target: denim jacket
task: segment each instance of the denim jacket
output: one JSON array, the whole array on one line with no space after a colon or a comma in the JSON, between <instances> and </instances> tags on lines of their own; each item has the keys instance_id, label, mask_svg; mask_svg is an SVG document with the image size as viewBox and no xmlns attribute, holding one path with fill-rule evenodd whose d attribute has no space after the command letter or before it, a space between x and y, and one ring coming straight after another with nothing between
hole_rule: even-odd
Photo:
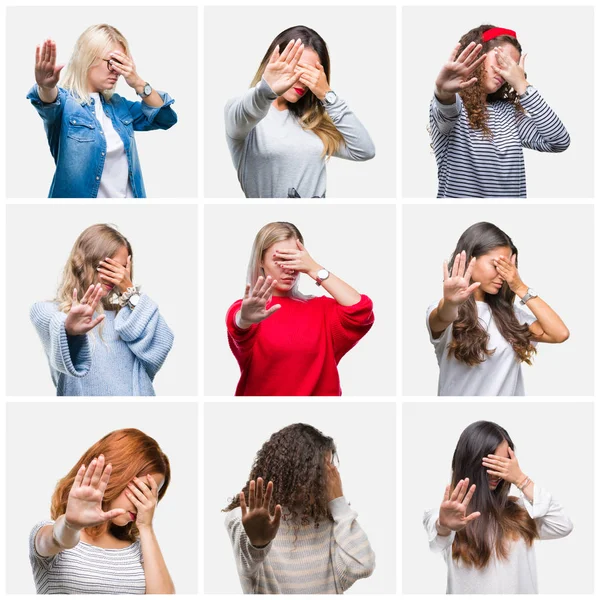
<instances>
[{"instance_id":1,"label":"denim jacket","mask_svg":"<svg viewBox=\"0 0 600 600\"><path fill-rule=\"evenodd\" d=\"M68 90L59 87L56 100L51 103L43 103L38 94L38 88L35 84L27 95L43 121L51 153L56 164L56 168L49 194L49 198L97 198L106 155L106 141L101 127L95 116L94 99L90 105L80 104ZM129 167L129 181L135 198L146 198L140 163L133 131L148 131L158 129L170 129L177 121L177 116L170 106L174 101L167 93L158 92L164 103L161 107L152 107L141 101L133 102L115 93L108 102L100 95L105 113L110 117L113 127L123 141Z\"/></svg>"}]
</instances>

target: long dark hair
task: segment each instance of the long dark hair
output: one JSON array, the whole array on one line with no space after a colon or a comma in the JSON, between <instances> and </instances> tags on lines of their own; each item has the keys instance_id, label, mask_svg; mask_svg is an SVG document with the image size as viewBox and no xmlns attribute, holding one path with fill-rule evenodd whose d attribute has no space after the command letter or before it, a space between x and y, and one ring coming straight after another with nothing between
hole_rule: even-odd
<instances>
[{"instance_id":1,"label":"long dark hair","mask_svg":"<svg viewBox=\"0 0 600 600\"><path fill-rule=\"evenodd\" d=\"M475 298L472 294L460 307L458 317L452 325L452 339L448 346L448 354L470 366L478 364L494 353L495 349L487 349L489 335L479 321ZM502 335L513 348L518 360L530 364L535 349L531 342L532 335L527 324L521 324L516 317L514 309L515 294L505 281L497 294L485 294L485 301L489 304L494 321ZM472 257L478 258L499 247L508 247L516 257L516 263L518 267L518 250L508 235L492 223L480 222L469 227L461 236L448 264L453 265L455 256L465 250L468 265Z\"/></svg>"},{"instance_id":2,"label":"long dark hair","mask_svg":"<svg viewBox=\"0 0 600 600\"><path fill-rule=\"evenodd\" d=\"M325 461L326 453L330 451L336 458L336 447L332 438L325 435L315 428L307 424L297 423L286 427L273 434L257 453L248 480L242 489L247 499L250 481L262 477L265 483L273 480L273 491L270 508L272 512L278 503L284 509L283 518L291 521L298 526L307 524L313 520L316 528L321 520L331 519L328 509L328 502L326 486L327 476ZM238 493L223 511L230 511L240 506Z\"/></svg>"},{"instance_id":3,"label":"long dark hair","mask_svg":"<svg viewBox=\"0 0 600 600\"><path fill-rule=\"evenodd\" d=\"M288 109L299 121L303 129L314 132L320 138L324 145L323 155L332 156L344 142L343 137L335 126L319 100L313 93L309 90L295 103L288 103ZM272 42L267 50L251 83L251 87L256 86L260 81L271 56L277 46L283 51L290 41L301 39L305 47L313 49L318 56L328 81L330 81L330 59L327 45L323 38L314 30L305 26L295 26L282 31Z\"/></svg>"},{"instance_id":4,"label":"long dark hair","mask_svg":"<svg viewBox=\"0 0 600 600\"><path fill-rule=\"evenodd\" d=\"M455 488L459 481L468 477L470 484L476 484L476 489L468 508L469 513L480 512L481 516L471 522L463 529L457 532L452 547L453 559L480 569L485 567L493 555L501 559L507 559L509 542L517 537L522 537L529 546L538 536L536 524L524 508L517 504L517 498L508 496L510 484L502 479L495 489L490 490L487 470L482 464L482 458L493 453L505 439L511 449L515 448L514 444L506 430L495 423L487 421L478 421L468 426L461 434L452 459L452 476L451 487Z\"/></svg>"},{"instance_id":5,"label":"long dark hair","mask_svg":"<svg viewBox=\"0 0 600 600\"><path fill-rule=\"evenodd\" d=\"M487 102L498 100L507 101L514 105L519 111L524 112L519 102L518 93L506 82L495 92L484 97L483 93L486 76L485 61L470 75L477 78L477 83L459 92L467 113L469 122L472 128L483 132L486 137L491 137L492 133L487 124L488 119ZM485 24L471 30L462 36L459 41L460 45L459 54L472 42L482 45L481 55L490 51L495 47L507 43L515 47L521 55L522 48L517 38L507 35L501 35L485 43L482 36L484 32L495 27L494 25Z\"/></svg>"}]
</instances>

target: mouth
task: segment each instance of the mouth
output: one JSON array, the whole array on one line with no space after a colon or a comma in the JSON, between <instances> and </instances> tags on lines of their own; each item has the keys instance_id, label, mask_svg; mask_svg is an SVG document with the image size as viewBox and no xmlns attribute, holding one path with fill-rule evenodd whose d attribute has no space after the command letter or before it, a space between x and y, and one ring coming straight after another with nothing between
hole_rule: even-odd
<instances>
[{"instance_id":1,"label":"mouth","mask_svg":"<svg viewBox=\"0 0 600 600\"><path fill-rule=\"evenodd\" d=\"M305 94L306 90L307 89L294 87L293 89L298 96L302 96Z\"/></svg>"},{"instance_id":2,"label":"mouth","mask_svg":"<svg viewBox=\"0 0 600 600\"><path fill-rule=\"evenodd\" d=\"M128 514L130 518L130 520L135 522L137 514L130 512L128 512Z\"/></svg>"},{"instance_id":3,"label":"mouth","mask_svg":"<svg viewBox=\"0 0 600 600\"><path fill-rule=\"evenodd\" d=\"M494 79L500 87L501 86L504 84L504 80L503 79L498 77L494 77Z\"/></svg>"},{"instance_id":4,"label":"mouth","mask_svg":"<svg viewBox=\"0 0 600 600\"><path fill-rule=\"evenodd\" d=\"M490 486L495 487L497 487L500 482L500 479L490 479L489 482Z\"/></svg>"},{"instance_id":5,"label":"mouth","mask_svg":"<svg viewBox=\"0 0 600 600\"><path fill-rule=\"evenodd\" d=\"M498 289L500 289L502 287L503 283L498 283L492 282L492 285Z\"/></svg>"},{"instance_id":6,"label":"mouth","mask_svg":"<svg viewBox=\"0 0 600 600\"><path fill-rule=\"evenodd\" d=\"M114 285L110 284L103 283L102 285L106 291L111 291L114 287Z\"/></svg>"}]
</instances>

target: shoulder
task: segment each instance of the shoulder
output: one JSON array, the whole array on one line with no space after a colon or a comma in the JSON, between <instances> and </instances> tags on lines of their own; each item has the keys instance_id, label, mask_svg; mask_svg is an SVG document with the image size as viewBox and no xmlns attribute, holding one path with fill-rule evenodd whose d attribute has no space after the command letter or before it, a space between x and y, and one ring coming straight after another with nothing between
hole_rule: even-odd
<instances>
[{"instance_id":1,"label":"shoulder","mask_svg":"<svg viewBox=\"0 0 600 600\"><path fill-rule=\"evenodd\" d=\"M34 525L30 531L29 538L29 543L30 555L37 556L37 552L35 548L35 540L39 531L44 527L48 525L53 525L54 521L50 519L45 519L38 522Z\"/></svg>"},{"instance_id":2,"label":"shoulder","mask_svg":"<svg viewBox=\"0 0 600 600\"><path fill-rule=\"evenodd\" d=\"M59 312L58 307L58 303L49 301L45 301L39 302L33 304L30 309L30 317L31 321L36 322L42 321L51 318L55 314Z\"/></svg>"}]
</instances>

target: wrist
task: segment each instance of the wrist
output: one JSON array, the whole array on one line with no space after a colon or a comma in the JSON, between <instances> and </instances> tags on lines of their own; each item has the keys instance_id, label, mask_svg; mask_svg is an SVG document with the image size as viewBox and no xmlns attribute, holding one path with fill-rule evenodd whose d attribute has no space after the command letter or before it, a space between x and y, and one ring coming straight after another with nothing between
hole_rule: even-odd
<instances>
[{"instance_id":1,"label":"wrist","mask_svg":"<svg viewBox=\"0 0 600 600\"><path fill-rule=\"evenodd\" d=\"M512 289L513 292L521 299L527 294L529 287L521 282L517 283Z\"/></svg>"},{"instance_id":2,"label":"wrist","mask_svg":"<svg viewBox=\"0 0 600 600\"><path fill-rule=\"evenodd\" d=\"M141 523L136 521L136 525L140 534L143 532L151 532L153 531L153 527L152 523Z\"/></svg>"},{"instance_id":3,"label":"wrist","mask_svg":"<svg viewBox=\"0 0 600 600\"><path fill-rule=\"evenodd\" d=\"M527 88L530 84L529 83L526 79L524 79L517 81L513 86L513 87L518 95L521 96L524 94Z\"/></svg>"},{"instance_id":4,"label":"wrist","mask_svg":"<svg viewBox=\"0 0 600 600\"><path fill-rule=\"evenodd\" d=\"M328 85L326 88L315 91L315 94L322 103L325 99L326 94L330 91L332 91L330 87Z\"/></svg>"},{"instance_id":5,"label":"wrist","mask_svg":"<svg viewBox=\"0 0 600 600\"><path fill-rule=\"evenodd\" d=\"M137 94L141 94L143 91L146 84L145 80L138 78L132 86L135 90Z\"/></svg>"},{"instance_id":6,"label":"wrist","mask_svg":"<svg viewBox=\"0 0 600 600\"><path fill-rule=\"evenodd\" d=\"M242 312L241 310L236 313L236 314L234 319L235 323L239 328L244 329L248 329L252 324L252 322L248 321L242 317Z\"/></svg>"},{"instance_id":7,"label":"wrist","mask_svg":"<svg viewBox=\"0 0 600 600\"><path fill-rule=\"evenodd\" d=\"M439 535L446 536L450 535L452 531L449 527L445 526L440 523L440 519L438 518L436 522L436 531L437 531Z\"/></svg>"},{"instance_id":8,"label":"wrist","mask_svg":"<svg viewBox=\"0 0 600 600\"><path fill-rule=\"evenodd\" d=\"M315 262L307 271L307 273L312 279L316 281L318 273L321 270L325 268Z\"/></svg>"}]
</instances>

